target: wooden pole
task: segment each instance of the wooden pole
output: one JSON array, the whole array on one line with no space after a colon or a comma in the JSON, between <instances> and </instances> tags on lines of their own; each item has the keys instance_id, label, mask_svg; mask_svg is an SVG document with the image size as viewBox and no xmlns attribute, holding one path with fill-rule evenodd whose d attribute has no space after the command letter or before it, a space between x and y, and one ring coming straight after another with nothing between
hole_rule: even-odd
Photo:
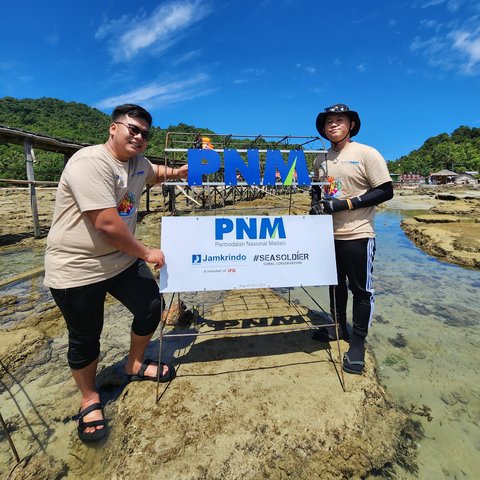
<instances>
[{"instance_id":1,"label":"wooden pole","mask_svg":"<svg viewBox=\"0 0 480 480\"><path fill-rule=\"evenodd\" d=\"M35 185L34 183L29 183L29 189L31 209L33 219L34 235L35 239L40 237L40 229L38 213ZM31 182L35 182L33 165L35 158L31 142L27 139L24 143L24 150L25 154L26 166L27 179Z\"/></svg>"}]
</instances>

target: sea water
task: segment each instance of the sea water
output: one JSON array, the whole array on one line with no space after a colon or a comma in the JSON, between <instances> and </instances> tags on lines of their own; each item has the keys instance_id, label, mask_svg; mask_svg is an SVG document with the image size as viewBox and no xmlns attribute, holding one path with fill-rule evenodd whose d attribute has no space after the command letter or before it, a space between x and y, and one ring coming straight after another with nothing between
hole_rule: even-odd
<instances>
[{"instance_id":1,"label":"sea water","mask_svg":"<svg viewBox=\"0 0 480 480\"><path fill-rule=\"evenodd\" d=\"M406 237L400 226L401 219L414 213L395 210L381 210L376 217L376 253L374 265L375 311L367 342L378 363L380 381L396 404L412 414L419 423L417 441L418 452L416 471L406 471L396 465L394 479L469 479L479 478L480 462L480 378L477 364L480 359L480 327L479 310L480 272L442 262L422 252ZM328 293L326 288L317 288L314 294L319 303L328 310ZM291 295L307 306L308 300L296 289ZM351 302L347 316L351 319Z\"/></svg>"},{"instance_id":2,"label":"sea water","mask_svg":"<svg viewBox=\"0 0 480 480\"><path fill-rule=\"evenodd\" d=\"M379 364L380 380L396 402L408 410L411 404L417 407L424 405L430 409L431 419L419 417L425 435L418 445L418 472L412 476L399 470L397 478L439 479L444 478L469 479L478 478L480 466L480 387L478 367L480 340L480 271L468 269L439 261L417 249L405 236L399 225L404 213L399 211L383 211L376 218L377 244L377 259L375 263L375 280L378 287L374 320L369 341Z\"/></svg>"}]
</instances>

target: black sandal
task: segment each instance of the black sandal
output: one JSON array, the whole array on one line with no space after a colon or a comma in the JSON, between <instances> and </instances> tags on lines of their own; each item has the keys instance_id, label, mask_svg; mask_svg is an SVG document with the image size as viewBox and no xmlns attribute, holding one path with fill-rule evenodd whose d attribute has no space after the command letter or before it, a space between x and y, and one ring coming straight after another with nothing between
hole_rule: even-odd
<instances>
[{"instance_id":1,"label":"black sandal","mask_svg":"<svg viewBox=\"0 0 480 480\"><path fill-rule=\"evenodd\" d=\"M140 368L136 374L131 374L127 375L129 382L136 381L142 381L146 380L153 381L157 382L157 376L148 376L144 374L146 370L150 364L154 364L158 365L157 362L150 359L146 359L142 364ZM175 378L176 374L174 367L161 362L158 367L161 371L163 373L163 367L166 366L168 367L168 371L166 374L161 374L158 381L161 383L168 382Z\"/></svg>"},{"instance_id":2,"label":"black sandal","mask_svg":"<svg viewBox=\"0 0 480 480\"><path fill-rule=\"evenodd\" d=\"M103 415L103 405L99 403L95 403L82 410L79 410L78 414L74 415L71 420L78 420L78 425L77 430L79 439L85 443L98 441L102 439L107 435L108 429L107 422L109 421L106 419L84 422L83 417L96 410L101 410ZM99 429L96 428L95 431L87 433L85 430L90 427L96 427L98 426L103 426L103 428Z\"/></svg>"}]
</instances>

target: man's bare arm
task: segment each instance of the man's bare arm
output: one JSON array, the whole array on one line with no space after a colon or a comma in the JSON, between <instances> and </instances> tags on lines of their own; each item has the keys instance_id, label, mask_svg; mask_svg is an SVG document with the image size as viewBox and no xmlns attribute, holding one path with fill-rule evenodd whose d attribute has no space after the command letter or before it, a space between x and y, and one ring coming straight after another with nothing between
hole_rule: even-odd
<instances>
[{"instance_id":1,"label":"man's bare arm","mask_svg":"<svg viewBox=\"0 0 480 480\"><path fill-rule=\"evenodd\" d=\"M110 208L95 210L85 212L91 222L96 230L102 233L108 244L117 249L129 255L145 260L146 262L155 264L156 269L162 267L165 262L164 253L159 249L153 249L146 246L135 237L120 217L116 208L112 207Z\"/></svg>"}]
</instances>

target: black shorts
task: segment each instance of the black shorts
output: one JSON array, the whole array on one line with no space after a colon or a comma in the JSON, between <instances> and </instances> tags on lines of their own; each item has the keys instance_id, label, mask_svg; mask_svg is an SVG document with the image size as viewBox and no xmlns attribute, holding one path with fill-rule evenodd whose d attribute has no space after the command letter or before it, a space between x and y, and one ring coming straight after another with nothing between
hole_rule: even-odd
<instances>
[{"instance_id":1,"label":"black shorts","mask_svg":"<svg viewBox=\"0 0 480 480\"><path fill-rule=\"evenodd\" d=\"M119 300L134 316L132 326L132 330L136 335L145 336L153 334L159 323L163 300L160 294L158 285L147 266L143 260L137 260L134 264L114 277L104 281L88 285L64 289L50 289L53 297L61 311L66 322L69 334L68 361L71 369L80 369L86 367L100 355L100 336L103 328L104 316L104 304L107 292Z\"/></svg>"}]
</instances>

